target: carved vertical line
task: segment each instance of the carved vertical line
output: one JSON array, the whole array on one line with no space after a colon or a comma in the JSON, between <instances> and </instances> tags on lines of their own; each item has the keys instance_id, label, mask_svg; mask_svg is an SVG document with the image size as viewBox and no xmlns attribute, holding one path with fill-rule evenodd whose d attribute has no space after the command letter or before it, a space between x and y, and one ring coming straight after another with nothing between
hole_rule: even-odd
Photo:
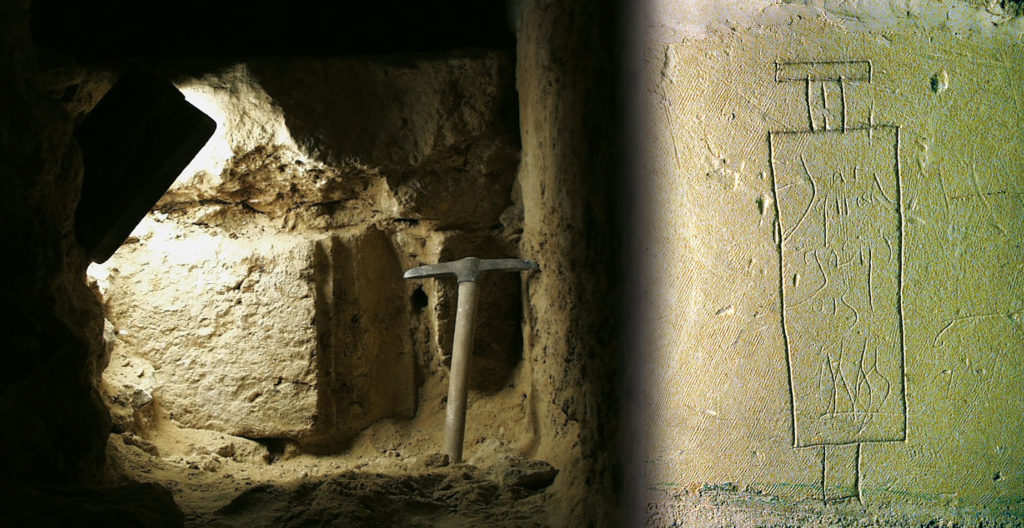
<instances>
[{"instance_id":1,"label":"carved vertical line","mask_svg":"<svg viewBox=\"0 0 1024 528\"><path fill-rule=\"evenodd\" d=\"M814 121L812 108L811 101L811 80L809 75L806 79L806 103L808 115L810 126L811 132L816 130Z\"/></svg>"},{"instance_id":2,"label":"carved vertical line","mask_svg":"<svg viewBox=\"0 0 1024 528\"><path fill-rule=\"evenodd\" d=\"M823 216L823 246L828 247L828 221L827 212L828 206L823 204L822 210Z\"/></svg>"},{"instance_id":3,"label":"carved vertical line","mask_svg":"<svg viewBox=\"0 0 1024 528\"><path fill-rule=\"evenodd\" d=\"M821 448L821 498L822 502L827 502L826 487L826 446L823 444Z\"/></svg>"},{"instance_id":4,"label":"carved vertical line","mask_svg":"<svg viewBox=\"0 0 1024 528\"><path fill-rule=\"evenodd\" d=\"M900 370L903 404L903 441L907 442L909 434L908 423L909 410L906 381L906 363L905 330L903 301L904 293L904 227L900 154L901 148L900 127L894 126L896 137L895 146L896 202L898 217L898 234L897 253L898 257L897 304L899 319Z\"/></svg>"},{"instance_id":5,"label":"carved vertical line","mask_svg":"<svg viewBox=\"0 0 1024 528\"><path fill-rule=\"evenodd\" d=\"M870 104L869 113L868 126L867 130L868 132L869 142L873 139L874 123L874 107L873 102Z\"/></svg>"},{"instance_id":6,"label":"carved vertical line","mask_svg":"<svg viewBox=\"0 0 1024 528\"><path fill-rule=\"evenodd\" d=\"M847 131L847 107L846 102L845 81L844 77L840 76L839 82L841 99L841 107L842 117L841 121L842 125L842 131L845 132Z\"/></svg>"},{"instance_id":7,"label":"carved vertical line","mask_svg":"<svg viewBox=\"0 0 1024 528\"><path fill-rule=\"evenodd\" d=\"M793 384L792 359L785 314L785 276L784 243L782 235L782 222L779 204L780 200L774 162L774 153L771 131L768 135L769 159L769 165L774 202L776 221L775 227L779 257L779 291L780 301L779 305L787 373L787 382L791 407L792 445L796 448L799 444L797 434L797 411L795 401L795 392Z\"/></svg>"},{"instance_id":8,"label":"carved vertical line","mask_svg":"<svg viewBox=\"0 0 1024 528\"><path fill-rule=\"evenodd\" d=\"M874 310L873 301L872 281L873 261L873 254L872 249L869 245L868 250L867 282L868 290L869 309Z\"/></svg>"},{"instance_id":9,"label":"carved vertical line","mask_svg":"<svg viewBox=\"0 0 1024 528\"><path fill-rule=\"evenodd\" d=\"M856 461L855 484L858 502L862 505L864 505L862 489L861 465L862 457L862 444L858 442L856 446Z\"/></svg>"},{"instance_id":10,"label":"carved vertical line","mask_svg":"<svg viewBox=\"0 0 1024 528\"><path fill-rule=\"evenodd\" d=\"M829 114L828 98L827 91L827 82L821 82L822 107L823 127L825 131L829 130L828 120Z\"/></svg>"}]
</instances>

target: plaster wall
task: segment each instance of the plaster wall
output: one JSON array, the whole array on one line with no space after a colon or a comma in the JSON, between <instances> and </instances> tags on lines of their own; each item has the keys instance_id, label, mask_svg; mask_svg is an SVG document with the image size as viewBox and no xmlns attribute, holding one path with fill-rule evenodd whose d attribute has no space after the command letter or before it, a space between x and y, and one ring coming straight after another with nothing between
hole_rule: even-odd
<instances>
[{"instance_id":1,"label":"plaster wall","mask_svg":"<svg viewBox=\"0 0 1024 528\"><path fill-rule=\"evenodd\" d=\"M710 3L656 2L647 38L648 166L644 201L651 207L643 223L651 281L649 305L646 484L669 502L694 502L707 493L736 492L746 501L780 504L920 505L1015 515L1024 514L1024 356L1023 160L1019 154L1024 114L1021 20L1013 3L907 2Z\"/></svg>"}]
</instances>

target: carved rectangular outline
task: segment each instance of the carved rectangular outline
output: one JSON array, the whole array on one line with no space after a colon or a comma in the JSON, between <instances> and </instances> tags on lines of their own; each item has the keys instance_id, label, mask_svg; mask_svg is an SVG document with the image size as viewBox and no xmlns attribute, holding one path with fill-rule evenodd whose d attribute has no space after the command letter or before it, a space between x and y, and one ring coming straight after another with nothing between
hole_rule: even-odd
<instances>
[{"instance_id":1,"label":"carved rectangular outline","mask_svg":"<svg viewBox=\"0 0 1024 528\"><path fill-rule=\"evenodd\" d=\"M768 131L769 163L775 213L775 234L777 250L779 254L779 306L785 352L788 386L791 405L792 448L800 448L833 445L837 446L866 443L908 442L908 404L906 390L906 358L903 298L904 272L904 227L900 154L901 150L900 128L898 125L871 125L838 130L820 130ZM843 134L849 131L871 131L885 128L894 129L896 140L895 170L898 220L897 229L898 242L897 247L898 260L897 275L897 294L900 358L900 372L901 394L903 406L903 434L901 438L803 444L798 444L795 393L793 382L792 358L786 321L784 297L784 262L782 229L774 157L773 135L818 134Z\"/></svg>"},{"instance_id":2,"label":"carved rectangular outline","mask_svg":"<svg viewBox=\"0 0 1024 528\"><path fill-rule=\"evenodd\" d=\"M866 60L852 60L848 61L791 61L775 62L775 82L803 81L864 81L871 82L873 75L873 66L871 62ZM830 76L823 74L815 75L814 72L817 66L823 66L828 69L839 69L843 66L848 66L851 75ZM867 70L863 72L858 72L857 65ZM796 70L793 73L787 70Z\"/></svg>"}]
</instances>

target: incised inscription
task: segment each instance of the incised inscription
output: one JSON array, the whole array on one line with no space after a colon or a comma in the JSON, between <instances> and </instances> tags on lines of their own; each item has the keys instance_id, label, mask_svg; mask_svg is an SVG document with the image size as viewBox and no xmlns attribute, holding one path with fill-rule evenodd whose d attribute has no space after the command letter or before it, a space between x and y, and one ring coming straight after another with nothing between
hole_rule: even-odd
<instances>
[{"instance_id":1,"label":"incised inscription","mask_svg":"<svg viewBox=\"0 0 1024 528\"><path fill-rule=\"evenodd\" d=\"M775 80L804 85L808 130L770 131L768 141L777 224L775 234L780 262L779 288L793 422L793 447L821 446L822 500L827 500L827 446L855 445L855 490L851 496L860 499L860 462L863 443L906 440L905 353L902 309L903 245L902 191L900 175L900 127L872 122L854 126L848 120L847 93L850 82L871 82L872 67L869 61L776 62Z\"/></svg>"}]
</instances>

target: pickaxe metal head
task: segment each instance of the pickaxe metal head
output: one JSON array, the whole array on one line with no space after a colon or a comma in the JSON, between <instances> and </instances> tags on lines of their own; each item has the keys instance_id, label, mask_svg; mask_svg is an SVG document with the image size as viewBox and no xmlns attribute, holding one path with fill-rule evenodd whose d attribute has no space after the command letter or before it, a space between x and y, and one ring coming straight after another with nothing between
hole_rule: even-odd
<instances>
[{"instance_id":1,"label":"pickaxe metal head","mask_svg":"<svg viewBox=\"0 0 1024 528\"><path fill-rule=\"evenodd\" d=\"M448 275L454 275L459 283L466 282L474 282L480 273L490 271L503 271L507 272L533 270L538 269L537 264L523 259L481 259L473 257L468 257L460 260L416 267L406 271L403 277L407 279L414 278L433 278Z\"/></svg>"}]
</instances>

